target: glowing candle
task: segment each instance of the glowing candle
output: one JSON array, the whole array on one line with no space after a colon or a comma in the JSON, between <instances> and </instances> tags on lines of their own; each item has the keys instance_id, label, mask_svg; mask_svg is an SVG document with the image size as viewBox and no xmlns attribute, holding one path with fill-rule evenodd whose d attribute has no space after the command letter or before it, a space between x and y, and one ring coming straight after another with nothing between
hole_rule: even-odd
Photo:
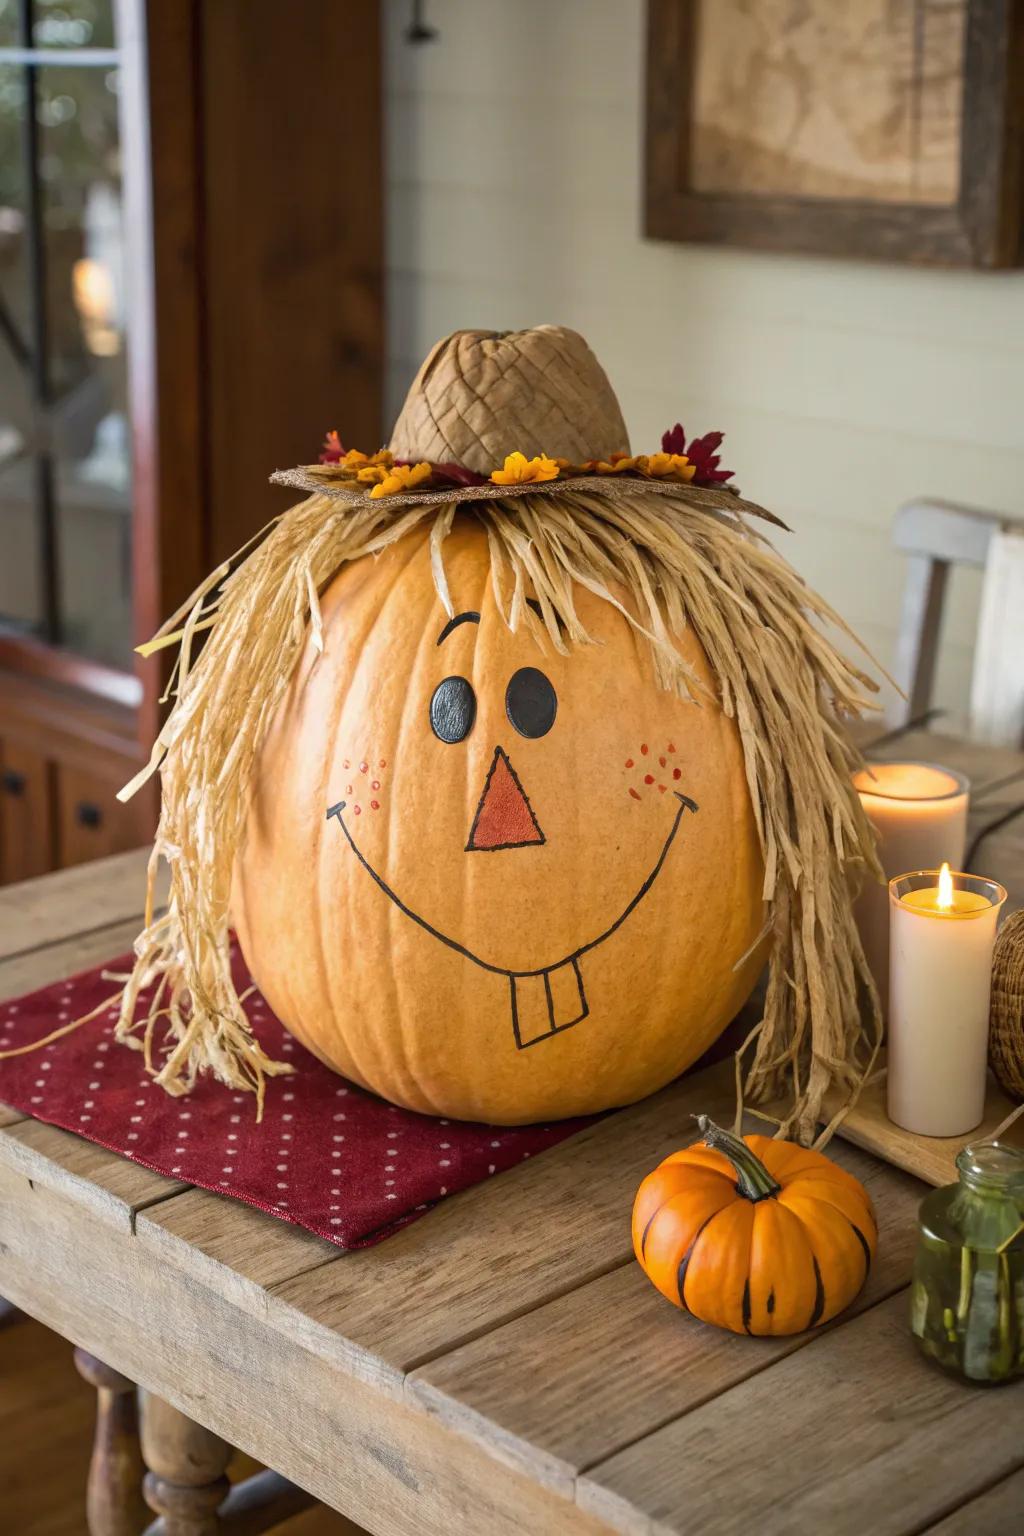
<instances>
[{"instance_id":1,"label":"glowing candle","mask_svg":"<svg viewBox=\"0 0 1024 1536\"><path fill-rule=\"evenodd\" d=\"M961 775L934 765L917 762L872 764L856 774L854 780L867 814L878 835L878 852L887 881L906 870L936 869L945 861L954 869L964 863L969 785ZM857 921L865 951L884 1010L888 1003L890 919L887 887L871 881L864 885L857 904Z\"/></svg>"},{"instance_id":2,"label":"glowing candle","mask_svg":"<svg viewBox=\"0 0 1024 1536\"><path fill-rule=\"evenodd\" d=\"M890 881L891 945L887 1089L889 1117L900 1126L926 1136L951 1136L967 1133L980 1123L984 1111L992 954L999 914L1007 893L997 882L951 871L947 863L940 868L900 876Z\"/></svg>"}]
</instances>

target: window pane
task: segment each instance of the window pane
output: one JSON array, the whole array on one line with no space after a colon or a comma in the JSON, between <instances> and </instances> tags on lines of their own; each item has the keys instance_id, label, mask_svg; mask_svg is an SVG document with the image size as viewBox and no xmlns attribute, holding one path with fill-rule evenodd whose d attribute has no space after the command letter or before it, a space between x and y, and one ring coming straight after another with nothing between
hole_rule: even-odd
<instances>
[{"instance_id":1,"label":"window pane","mask_svg":"<svg viewBox=\"0 0 1024 1536\"><path fill-rule=\"evenodd\" d=\"M0 626L23 633L42 634L44 621L40 548L41 533L36 505L35 464L28 454L36 436L29 358L24 350L30 345L31 331L25 232L25 204L21 136L25 96L23 70L0 65L0 315L0 568Z\"/></svg>"},{"instance_id":2,"label":"window pane","mask_svg":"<svg viewBox=\"0 0 1024 1536\"><path fill-rule=\"evenodd\" d=\"M0 47L14 47L19 45L19 34L17 0L0 0Z\"/></svg>"},{"instance_id":3,"label":"window pane","mask_svg":"<svg viewBox=\"0 0 1024 1536\"><path fill-rule=\"evenodd\" d=\"M65 647L111 665L129 667L131 659L130 516L130 457L125 348L126 299L124 281L116 70L50 66L40 69L37 107L45 229L49 342L50 439L57 466L55 470L62 641Z\"/></svg>"},{"instance_id":4,"label":"window pane","mask_svg":"<svg viewBox=\"0 0 1024 1536\"><path fill-rule=\"evenodd\" d=\"M96 47L109 48L114 46L113 0L35 0L35 19L33 27L33 42L36 47L55 48L64 47L81 48ZM12 6L15 0L8 0Z\"/></svg>"},{"instance_id":5,"label":"window pane","mask_svg":"<svg viewBox=\"0 0 1024 1536\"><path fill-rule=\"evenodd\" d=\"M24 72L20 67L0 64L0 296L7 316L22 339L27 340L31 330L27 264L25 260L26 191L24 181L22 136L22 123L26 98ZM0 342L3 376L7 374L10 341L6 334ZM8 404L5 390L0 396L0 412Z\"/></svg>"},{"instance_id":6,"label":"window pane","mask_svg":"<svg viewBox=\"0 0 1024 1536\"><path fill-rule=\"evenodd\" d=\"M0 631L44 638L43 583L40 523L36 505L35 462L23 456L5 460L0 467L0 538L3 552L0 561Z\"/></svg>"}]
</instances>

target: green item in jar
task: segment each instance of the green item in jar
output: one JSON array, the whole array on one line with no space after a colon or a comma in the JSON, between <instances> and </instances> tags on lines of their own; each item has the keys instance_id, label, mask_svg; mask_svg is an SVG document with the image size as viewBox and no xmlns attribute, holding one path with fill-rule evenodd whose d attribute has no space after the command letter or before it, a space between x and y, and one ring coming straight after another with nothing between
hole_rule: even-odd
<instances>
[{"instance_id":1,"label":"green item in jar","mask_svg":"<svg viewBox=\"0 0 1024 1536\"><path fill-rule=\"evenodd\" d=\"M931 1192L920 1206L918 1243L911 1290L911 1328L924 1354L947 1369L973 1382L994 1384L1024 1373L1024 1152L997 1142L981 1142L965 1147L957 1159L959 1182Z\"/></svg>"}]
</instances>

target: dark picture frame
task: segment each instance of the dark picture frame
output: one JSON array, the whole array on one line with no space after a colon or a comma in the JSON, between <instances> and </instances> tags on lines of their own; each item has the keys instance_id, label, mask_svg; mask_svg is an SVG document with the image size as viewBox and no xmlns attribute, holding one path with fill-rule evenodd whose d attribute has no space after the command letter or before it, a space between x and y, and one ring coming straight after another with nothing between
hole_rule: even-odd
<instances>
[{"instance_id":1,"label":"dark picture frame","mask_svg":"<svg viewBox=\"0 0 1024 1536\"><path fill-rule=\"evenodd\" d=\"M699 191L690 184L692 106L695 88L697 18L701 0L648 0L644 233L650 237L672 241L718 243L779 252L795 252L990 269L1021 263L1022 145L1024 138L1024 4L1019 0L968 0L964 45L959 154L959 195L949 204Z\"/></svg>"}]
</instances>

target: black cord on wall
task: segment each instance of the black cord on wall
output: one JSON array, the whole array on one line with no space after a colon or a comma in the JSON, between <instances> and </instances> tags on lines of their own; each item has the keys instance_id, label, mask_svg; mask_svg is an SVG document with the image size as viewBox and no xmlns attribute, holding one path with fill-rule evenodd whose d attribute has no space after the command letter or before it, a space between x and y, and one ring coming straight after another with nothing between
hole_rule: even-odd
<instances>
[{"instance_id":1,"label":"black cord on wall","mask_svg":"<svg viewBox=\"0 0 1024 1536\"><path fill-rule=\"evenodd\" d=\"M410 23L405 32L405 40L412 44L425 44L436 40L439 36L438 30L427 23L425 15L425 0L412 0L411 15Z\"/></svg>"}]
</instances>

